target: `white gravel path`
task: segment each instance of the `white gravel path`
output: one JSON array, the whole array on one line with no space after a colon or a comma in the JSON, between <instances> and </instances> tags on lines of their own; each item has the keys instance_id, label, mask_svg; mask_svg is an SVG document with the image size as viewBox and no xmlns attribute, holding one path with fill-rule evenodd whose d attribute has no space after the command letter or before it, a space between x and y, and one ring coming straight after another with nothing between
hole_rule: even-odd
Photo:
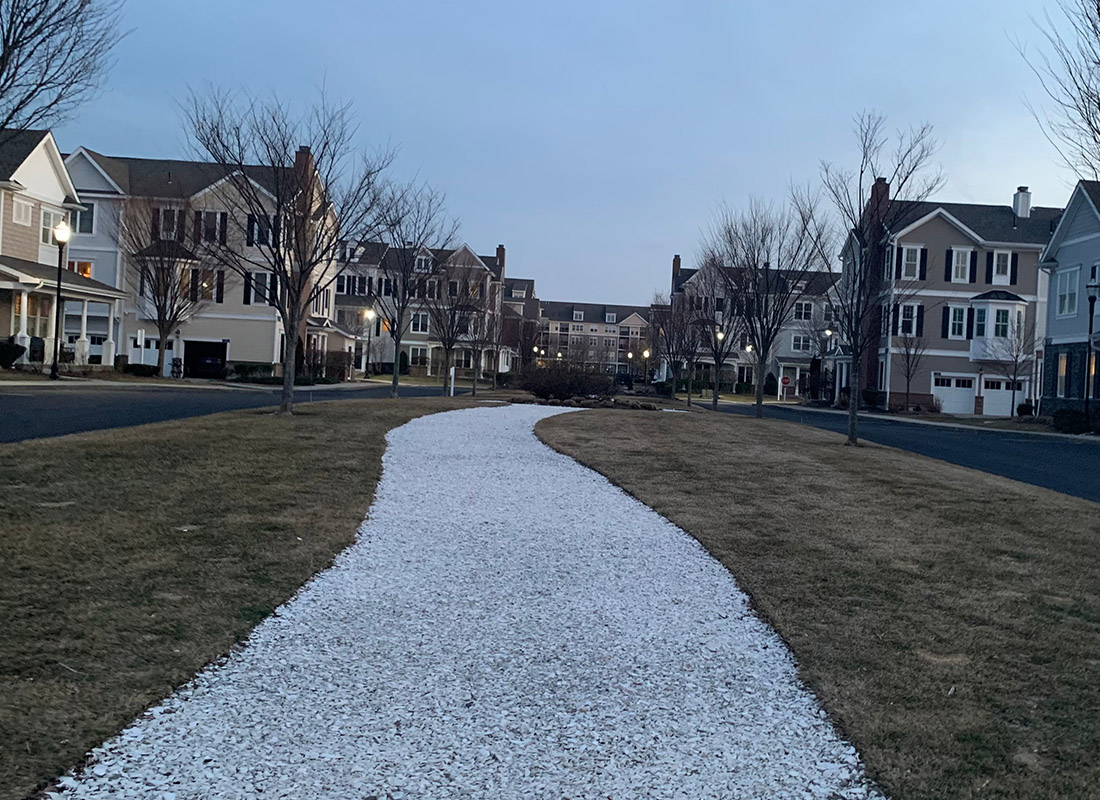
<instances>
[{"instance_id":1,"label":"white gravel path","mask_svg":"<svg viewBox=\"0 0 1100 800\"><path fill-rule=\"evenodd\" d=\"M85 772L63 779L65 798L460 798L684 798L879 798L866 784L854 749L839 738L812 695L797 680L791 656L781 640L747 610L747 600L726 571L686 534L594 473L543 446L531 432L536 420L562 411L537 405L465 410L421 418L391 432L379 491L359 541L253 633L245 646L96 750Z\"/></svg>"}]
</instances>

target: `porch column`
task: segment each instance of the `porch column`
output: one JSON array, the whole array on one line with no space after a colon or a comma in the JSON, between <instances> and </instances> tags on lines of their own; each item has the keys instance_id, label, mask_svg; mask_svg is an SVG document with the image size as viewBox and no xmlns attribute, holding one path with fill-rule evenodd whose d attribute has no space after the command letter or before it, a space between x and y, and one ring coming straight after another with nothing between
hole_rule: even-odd
<instances>
[{"instance_id":1,"label":"porch column","mask_svg":"<svg viewBox=\"0 0 1100 800\"><path fill-rule=\"evenodd\" d=\"M427 348L426 371L426 376L431 377L432 375L432 362L435 348L429 345Z\"/></svg>"},{"instance_id":2,"label":"porch column","mask_svg":"<svg viewBox=\"0 0 1100 800\"><path fill-rule=\"evenodd\" d=\"M21 345L27 346L29 342L29 337L27 328L28 324L28 315L29 291L20 291L21 298L18 330L16 334L16 342ZM51 313L51 321L56 316Z\"/></svg>"},{"instance_id":3,"label":"porch column","mask_svg":"<svg viewBox=\"0 0 1100 800\"><path fill-rule=\"evenodd\" d=\"M88 300L81 300L80 333L75 345L75 356L74 360L76 364L84 365L88 363L89 347L89 341L87 335L87 322Z\"/></svg>"},{"instance_id":4,"label":"porch column","mask_svg":"<svg viewBox=\"0 0 1100 800\"><path fill-rule=\"evenodd\" d=\"M113 333L115 324L115 303L113 301L107 304L107 333L106 338L102 345L101 364L113 367L115 354L115 341L113 337Z\"/></svg>"},{"instance_id":5,"label":"porch column","mask_svg":"<svg viewBox=\"0 0 1100 800\"><path fill-rule=\"evenodd\" d=\"M800 384L801 368L800 366L796 366L795 378L794 383L794 396L800 396L799 389Z\"/></svg>"}]
</instances>

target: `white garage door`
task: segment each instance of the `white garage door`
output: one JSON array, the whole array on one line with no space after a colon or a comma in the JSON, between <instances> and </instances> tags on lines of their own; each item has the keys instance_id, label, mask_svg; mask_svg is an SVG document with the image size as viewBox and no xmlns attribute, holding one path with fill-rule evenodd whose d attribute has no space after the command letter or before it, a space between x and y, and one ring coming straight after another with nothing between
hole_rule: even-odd
<instances>
[{"instance_id":1,"label":"white garage door","mask_svg":"<svg viewBox=\"0 0 1100 800\"><path fill-rule=\"evenodd\" d=\"M984 409L984 416L1009 416L1013 415L1011 383L1003 379L985 379L983 383ZM1017 405L1026 399L1025 384L1021 382L1017 384L1016 401Z\"/></svg>"},{"instance_id":2,"label":"white garage door","mask_svg":"<svg viewBox=\"0 0 1100 800\"><path fill-rule=\"evenodd\" d=\"M938 377L934 379L933 394L940 402L942 412L952 414L974 414L974 378L962 378Z\"/></svg>"}]
</instances>

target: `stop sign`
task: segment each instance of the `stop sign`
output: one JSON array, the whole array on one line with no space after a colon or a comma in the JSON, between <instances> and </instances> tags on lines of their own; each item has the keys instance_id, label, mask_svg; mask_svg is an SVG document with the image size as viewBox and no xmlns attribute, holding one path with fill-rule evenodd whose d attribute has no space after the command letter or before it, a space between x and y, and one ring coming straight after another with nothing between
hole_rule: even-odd
<instances>
[{"instance_id":1,"label":"stop sign","mask_svg":"<svg viewBox=\"0 0 1100 800\"><path fill-rule=\"evenodd\" d=\"M790 385L791 381L790 377L788 376L784 376L781 381L782 385L786 386Z\"/></svg>"}]
</instances>

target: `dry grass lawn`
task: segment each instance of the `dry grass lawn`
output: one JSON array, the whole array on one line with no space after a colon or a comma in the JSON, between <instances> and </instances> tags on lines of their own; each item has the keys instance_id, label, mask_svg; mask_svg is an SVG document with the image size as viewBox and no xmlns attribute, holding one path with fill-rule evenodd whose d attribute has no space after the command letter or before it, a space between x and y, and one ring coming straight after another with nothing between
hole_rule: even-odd
<instances>
[{"instance_id":1,"label":"dry grass lawn","mask_svg":"<svg viewBox=\"0 0 1100 800\"><path fill-rule=\"evenodd\" d=\"M1100 794L1100 505L884 447L844 448L841 436L790 423L724 415L589 411L543 420L537 430L545 442L595 469L697 537L734 574L762 614L792 646L802 675L865 757L870 771L894 800L957 798L1085 798Z\"/></svg>"},{"instance_id":2,"label":"dry grass lawn","mask_svg":"<svg viewBox=\"0 0 1100 800\"><path fill-rule=\"evenodd\" d=\"M380 476L385 431L425 413L473 405L468 399L339 400L303 406L292 420L262 411L244 411L181 421L0 446L0 790L0 799L21 798L78 763L83 755L230 647L352 542Z\"/></svg>"}]
</instances>

